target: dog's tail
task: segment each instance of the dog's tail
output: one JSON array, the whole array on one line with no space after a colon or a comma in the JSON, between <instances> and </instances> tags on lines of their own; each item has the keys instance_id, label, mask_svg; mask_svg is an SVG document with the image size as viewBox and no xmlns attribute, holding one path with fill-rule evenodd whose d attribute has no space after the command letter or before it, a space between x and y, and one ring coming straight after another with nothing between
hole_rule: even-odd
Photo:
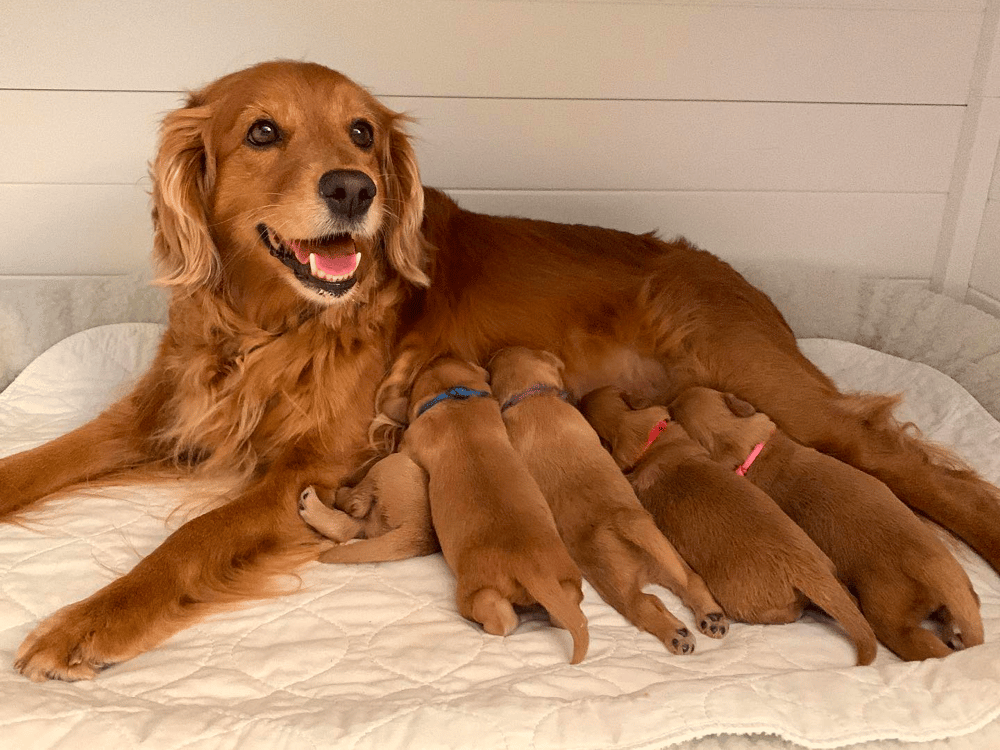
<instances>
[{"instance_id":1,"label":"dog's tail","mask_svg":"<svg viewBox=\"0 0 1000 750\"><path fill-rule=\"evenodd\" d=\"M680 590L688 587L688 576L686 567L676 550L659 529L650 515L643 511L629 514L628 518L622 518L617 525L627 540L648 554L658 566L661 579L675 581Z\"/></svg>"},{"instance_id":2,"label":"dog's tail","mask_svg":"<svg viewBox=\"0 0 1000 750\"><path fill-rule=\"evenodd\" d=\"M861 613L853 597L841 583L829 572L824 571L819 575L804 575L794 583L795 587L842 626L855 645L857 656L857 665L861 666L870 665L876 656L877 642L876 637L871 626Z\"/></svg>"},{"instance_id":3,"label":"dog's tail","mask_svg":"<svg viewBox=\"0 0 1000 750\"><path fill-rule=\"evenodd\" d=\"M524 587L548 612L553 623L569 632L573 641L572 664L578 664L584 659L589 647L589 631L586 617L580 607L582 593L579 582L569 580L557 581L549 575L539 575L530 580L521 580Z\"/></svg>"}]
</instances>

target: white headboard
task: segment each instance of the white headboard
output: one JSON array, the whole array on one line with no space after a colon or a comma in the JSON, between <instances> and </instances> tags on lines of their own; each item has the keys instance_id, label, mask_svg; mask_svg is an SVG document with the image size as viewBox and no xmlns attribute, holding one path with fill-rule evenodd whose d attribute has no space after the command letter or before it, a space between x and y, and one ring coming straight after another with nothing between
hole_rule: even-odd
<instances>
[{"instance_id":1,"label":"white headboard","mask_svg":"<svg viewBox=\"0 0 1000 750\"><path fill-rule=\"evenodd\" d=\"M469 208L685 236L736 264L775 262L923 281L960 299L1000 307L1000 179L991 180L1000 136L1000 67L996 0L694 0L649 2L470 0L375 1L327 0L213 2L148 0L74 3L48 1L5 5L0 26L0 105L6 146L0 153L0 275L125 273L145 268L151 240L146 169L160 116L181 102L182 92L249 63L277 57L310 59L338 68L420 121L413 129L425 182L445 188Z\"/></svg>"}]
</instances>

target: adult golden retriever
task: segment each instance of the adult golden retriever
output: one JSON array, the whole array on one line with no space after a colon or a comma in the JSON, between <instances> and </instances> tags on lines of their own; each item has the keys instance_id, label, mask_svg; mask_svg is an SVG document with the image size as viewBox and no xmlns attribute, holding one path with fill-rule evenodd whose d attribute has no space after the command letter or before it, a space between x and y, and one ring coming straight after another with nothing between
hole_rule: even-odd
<instances>
[{"instance_id":1,"label":"adult golden retriever","mask_svg":"<svg viewBox=\"0 0 1000 750\"><path fill-rule=\"evenodd\" d=\"M0 517L13 519L46 497L75 486L175 473L239 477L223 503L184 524L128 574L44 620L19 648L15 666L30 679L88 679L105 666L138 655L223 604L268 593L271 577L317 557L322 545L297 516L297 496L307 483L337 488L365 459L377 388L397 351L404 351L384 389L382 402L405 390L416 369L434 354L447 353L482 363L497 349L517 345L553 351L566 363L566 380L575 395L612 382L640 395L665 397L694 382L734 393L768 414L791 436L880 477L905 501L959 534L996 567L1000 566L998 491L952 457L906 433L891 416L891 398L841 394L798 350L791 331L771 302L722 261L687 244L596 228L481 215L464 211L441 192L423 188L401 118L341 74L308 62L270 62L224 77L190 96L186 106L166 116L152 169L156 260L172 293L168 328L152 367L131 393L85 426L49 443L0 461Z\"/></svg>"}]
</instances>

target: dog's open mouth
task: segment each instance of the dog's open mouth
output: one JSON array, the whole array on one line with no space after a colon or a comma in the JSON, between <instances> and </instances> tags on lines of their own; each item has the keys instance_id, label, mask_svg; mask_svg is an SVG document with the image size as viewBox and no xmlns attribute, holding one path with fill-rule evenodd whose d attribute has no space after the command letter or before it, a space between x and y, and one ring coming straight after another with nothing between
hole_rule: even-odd
<instances>
[{"instance_id":1,"label":"dog's open mouth","mask_svg":"<svg viewBox=\"0 0 1000 750\"><path fill-rule=\"evenodd\" d=\"M356 283L356 274L361 256L357 251L353 236L347 233L336 234L310 239L284 239L263 223L257 226L258 233L271 254L291 270L301 284L318 292L340 296L347 293Z\"/></svg>"}]
</instances>

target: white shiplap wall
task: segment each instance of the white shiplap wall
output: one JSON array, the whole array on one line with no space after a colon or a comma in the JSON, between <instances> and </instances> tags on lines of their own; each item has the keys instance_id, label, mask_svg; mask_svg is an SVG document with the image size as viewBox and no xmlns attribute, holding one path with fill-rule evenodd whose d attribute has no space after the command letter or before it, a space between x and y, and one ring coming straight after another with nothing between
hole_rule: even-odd
<instances>
[{"instance_id":1,"label":"white shiplap wall","mask_svg":"<svg viewBox=\"0 0 1000 750\"><path fill-rule=\"evenodd\" d=\"M1000 101L990 76L997 0L701 0L647 2L468 0L359 2L335 0L193 2L141 0L128 3L47 1L6 5L0 23L0 122L7 146L0 153L0 274L112 274L145 267L150 244L146 169L160 116L179 103L182 91L259 60L280 57L311 59L338 68L420 121L413 129L426 183L446 188L471 208L683 235L736 263L771 260L935 281L961 297L969 286L1000 299L1000 267L984 258L981 235L968 230L990 187L975 180L998 153L990 96Z\"/></svg>"}]
</instances>

